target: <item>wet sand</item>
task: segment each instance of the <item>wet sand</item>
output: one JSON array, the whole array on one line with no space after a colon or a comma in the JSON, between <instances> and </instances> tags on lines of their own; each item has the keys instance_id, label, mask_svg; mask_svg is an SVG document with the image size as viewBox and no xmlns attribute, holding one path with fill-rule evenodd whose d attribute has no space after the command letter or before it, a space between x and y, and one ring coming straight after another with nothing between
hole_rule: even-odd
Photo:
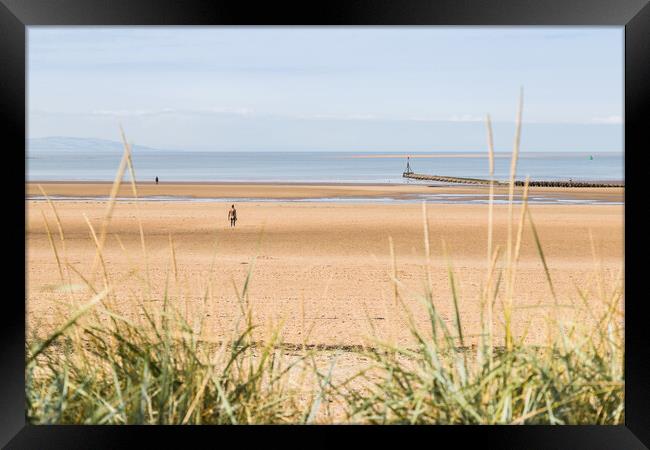
<instances>
[{"instance_id":1,"label":"wet sand","mask_svg":"<svg viewBox=\"0 0 650 450\"><path fill-rule=\"evenodd\" d=\"M151 196L174 196L196 198L259 198L278 199L383 198L402 199L425 194L459 194L486 197L490 189L485 186L457 185L439 185L419 183L383 184L294 183L290 184L276 183L208 183L178 182L156 184L150 183L138 183L138 195L144 198ZM26 183L26 196L41 196L40 185L49 196L107 196L110 191L111 183L86 182L46 182ZM530 195L560 199L593 200L612 202L624 202L624 188L578 188L530 187ZM132 197L131 186L127 183L122 185L118 193L119 197ZM508 187L495 187L494 195L508 195ZM522 188L517 188L515 193L521 193Z\"/></svg>"}]
</instances>

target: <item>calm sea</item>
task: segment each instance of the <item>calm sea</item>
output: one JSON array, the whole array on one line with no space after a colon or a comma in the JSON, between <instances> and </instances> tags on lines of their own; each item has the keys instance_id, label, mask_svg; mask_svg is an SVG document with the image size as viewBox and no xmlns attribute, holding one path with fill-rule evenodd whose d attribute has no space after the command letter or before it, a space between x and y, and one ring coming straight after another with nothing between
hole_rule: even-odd
<instances>
[{"instance_id":1,"label":"calm sea","mask_svg":"<svg viewBox=\"0 0 650 450\"><path fill-rule=\"evenodd\" d=\"M212 182L219 181L292 182L400 183L408 182L401 177L406 165L406 157L384 158L354 157L353 153L333 152L234 152L180 151L143 151L134 153L133 159L138 181L152 181L157 175L162 182L173 181ZM624 181L624 161L622 153L524 153L520 155L517 170L518 178L522 179L528 175L533 179L559 180ZM114 152L31 151L26 156L26 177L28 181L112 181L119 165L121 154ZM488 159L484 157L444 157L440 158L411 158L413 172L447 176L486 178L488 174ZM509 155L499 154L495 160L495 178L504 180L508 178L510 163ZM383 154L394 155L395 151ZM378 151L372 155L383 155Z\"/></svg>"}]
</instances>

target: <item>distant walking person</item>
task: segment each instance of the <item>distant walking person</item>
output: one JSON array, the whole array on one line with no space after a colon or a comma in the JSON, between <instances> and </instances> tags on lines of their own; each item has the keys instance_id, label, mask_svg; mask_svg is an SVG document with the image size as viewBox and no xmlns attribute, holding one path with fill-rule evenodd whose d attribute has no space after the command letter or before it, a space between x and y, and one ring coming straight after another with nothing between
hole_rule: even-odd
<instances>
[{"instance_id":1,"label":"distant walking person","mask_svg":"<svg viewBox=\"0 0 650 450\"><path fill-rule=\"evenodd\" d=\"M228 213L228 218L230 221L231 228L232 227L234 227L237 219L237 214L234 205L232 205L232 206Z\"/></svg>"},{"instance_id":2,"label":"distant walking person","mask_svg":"<svg viewBox=\"0 0 650 450\"><path fill-rule=\"evenodd\" d=\"M158 176L156 176L155 179L155 184L158 184L159 180Z\"/></svg>"}]
</instances>

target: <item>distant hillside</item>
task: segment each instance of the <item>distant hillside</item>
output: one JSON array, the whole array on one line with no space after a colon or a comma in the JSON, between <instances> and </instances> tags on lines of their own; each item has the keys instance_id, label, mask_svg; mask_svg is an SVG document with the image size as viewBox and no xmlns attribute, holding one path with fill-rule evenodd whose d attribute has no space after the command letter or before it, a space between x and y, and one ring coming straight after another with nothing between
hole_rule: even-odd
<instances>
[{"instance_id":1,"label":"distant hillside","mask_svg":"<svg viewBox=\"0 0 650 450\"><path fill-rule=\"evenodd\" d=\"M27 152L65 151L75 152L77 151L92 152L117 152L121 153L123 150L122 142L101 139L66 137L46 137L44 138L27 139ZM165 151L158 149L139 145L135 145L133 151Z\"/></svg>"}]
</instances>

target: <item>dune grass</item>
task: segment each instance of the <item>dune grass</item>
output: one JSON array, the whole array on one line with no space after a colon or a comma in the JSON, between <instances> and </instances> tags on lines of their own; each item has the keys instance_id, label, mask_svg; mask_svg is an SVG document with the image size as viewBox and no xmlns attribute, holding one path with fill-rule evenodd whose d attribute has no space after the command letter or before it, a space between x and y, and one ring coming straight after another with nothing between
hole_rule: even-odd
<instances>
[{"instance_id":1,"label":"dune grass","mask_svg":"<svg viewBox=\"0 0 650 450\"><path fill-rule=\"evenodd\" d=\"M624 404L622 279L607 287L601 278L595 298L590 285L577 288L582 304L571 303L572 310L582 310L589 320L576 322L561 312L558 298L527 201L527 184L517 218L512 202L521 124L521 98L511 168L508 237L506 249L493 245L492 200L488 208L488 248L485 277L480 299L482 316L479 336L469 336L463 326L463 314L451 258L447 267L453 298L444 300L434 294L430 275L419 298L407 297L397 274L393 241L389 239L391 289L395 304L408 320L413 345L399 346L377 336L369 336L368 345L351 350L367 365L347 379L334 382L335 360L324 370L316 361L318 349L282 342L281 325L271 326L261 340L253 335L259 328L247 295L254 263L240 289L234 291L241 311L226 340L212 341L203 330L202 312L188 309L189 288L179 276L173 239L169 236L170 268L163 298L152 298L145 233L139 222L141 257L122 278L112 276L102 256L117 192L125 172L129 171L133 195L138 198L130 146L122 134L125 150L99 230L87 221L96 250L94 264L84 275L67 260L64 231L55 204L47 200L57 225L58 239L43 216L60 277L59 295L64 306L58 329L42 338L33 329L26 343L26 415L33 424L235 424L341 422L345 423L468 424L624 424ZM525 333L517 335L512 324L517 302L514 289L523 230L530 226L549 287L550 306L538 305L546 311L546 339L544 345L527 345ZM431 257L426 207L423 203L424 268L431 274ZM421 302L427 310L428 329L416 326L412 311L412 302ZM128 319L119 313L120 301L139 305L141 320ZM210 277L203 284L192 286L204 304L211 302ZM444 321L436 307L443 301L452 301L455 313L451 321ZM129 298L117 298L114 287L130 281L135 285ZM339 405L340 414L334 419L322 410L325 402ZM493 174L492 131L488 116L487 123L491 178ZM605 307L593 308L596 301Z\"/></svg>"}]
</instances>

